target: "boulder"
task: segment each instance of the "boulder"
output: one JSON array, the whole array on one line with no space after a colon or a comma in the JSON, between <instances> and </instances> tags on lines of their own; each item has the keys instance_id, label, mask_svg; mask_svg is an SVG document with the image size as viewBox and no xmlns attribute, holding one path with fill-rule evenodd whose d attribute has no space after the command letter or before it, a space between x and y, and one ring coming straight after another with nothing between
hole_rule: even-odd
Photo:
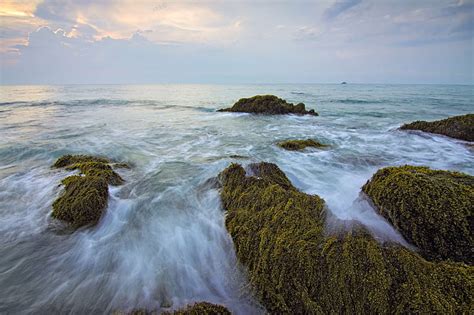
<instances>
[{"instance_id":1,"label":"boulder","mask_svg":"<svg viewBox=\"0 0 474 315\"><path fill-rule=\"evenodd\" d=\"M461 261L472 265L474 261L474 239L473 235L474 227L474 177L469 175L456 172L437 170L432 170L426 167L406 166L381 168L361 189L370 197L381 215L387 219L408 241L418 247L424 257L431 260L446 260Z\"/></svg>"},{"instance_id":2,"label":"boulder","mask_svg":"<svg viewBox=\"0 0 474 315\"><path fill-rule=\"evenodd\" d=\"M238 259L247 268L249 280L259 300L271 314L313 314L436 313L469 313L473 302L474 283L473 268L462 263L442 262L436 263L428 261L416 253L397 244L380 244L362 226L355 224L353 228L334 235L328 234L325 228L327 212L324 200L316 195L311 195L298 191L276 165L268 163L260 163L249 166L250 176L240 164L232 164L218 175L222 183L221 196L223 207L227 211L225 223L234 243Z\"/></svg>"},{"instance_id":3,"label":"boulder","mask_svg":"<svg viewBox=\"0 0 474 315\"><path fill-rule=\"evenodd\" d=\"M57 160L52 167L57 168L64 168L68 170L79 170L79 174L67 177L61 182L64 186L64 192L54 201L53 206L52 217L69 223L72 227L77 228L87 225L93 225L98 222L107 207L108 201L108 184L113 185L121 185L124 181L119 174L112 169L110 160L103 158L85 155L65 155Z\"/></svg>"},{"instance_id":4,"label":"boulder","mask_svg":"<svg viewBox=\"0 0 474 315\"><path fill-rule=\"evenodd\" d=\"M417 121L407 124L402 125L400 128L402 130L418 130L431 133L444 135L450 137L462 140L469 141L474 141L474 114L466 114L468 115L456 116L441 120L429 122L425 121Z\"/></svg>"},{"instance_id":5,"label":"boulder","mask_svg":"<svg viewBox=\"0 0 474 315\"><path fill-rule=\"evenodd\" d=\"M286 150L295 151L301 151L309 147L318 148L324 148L329 146L321 143L311 139L307 139L305 140L289 140L278 142L277 145L278 146Z\"/></svg>"},{"instance_id":6,"label":"boulder","mask_svg":"<svg viewBox=\"0 0 474 315\"><path fill-rule=\"evenodd\" d=\"M308 115L319 116L313 109L306 111L305 106L302 102L295 105L273 95L258 95L253 97L247 98L243 98L234 104L231 108L221 109L217 110L220 112L240 112L260 114L275 115L291 114L302 115Z\"/></svg>"}]
</instances>

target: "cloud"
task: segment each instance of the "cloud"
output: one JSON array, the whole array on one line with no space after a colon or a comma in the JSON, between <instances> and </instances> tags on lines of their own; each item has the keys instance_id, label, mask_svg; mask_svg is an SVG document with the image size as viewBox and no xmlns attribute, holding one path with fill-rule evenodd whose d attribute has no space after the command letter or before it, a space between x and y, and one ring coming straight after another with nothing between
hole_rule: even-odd
<instances>
[{"instance_id":1,"label":"cloud","mask_svg":"<svg viewBox=\"0 0 474 315\"><path fill-rule=\"evenodd\" d=\"M184 81L191 82L201 80L208 73L216 73L216 66L222 74L230 70L225 68L225 60L230 55L220 50L212 49L207 46L191 44L164 44L151 42L144 36L144 32L135 32L129 38L117 39L106 37L97 40L91 41L86 38L69 36L70 32L60 29L55 30L48 27L42 27L30 34L27 45L18 46L19 58L15 64L11 65L2 64L2 77L3 83L30 83L53 84L84 83L143 83Z\"/></svg>"},{"instance_id":2,"label":"cloud","mask_svg":"<svg viewBox=\"0 0 474 315\"><path fill-rule=\"evenodd\" d=\"M322 30L318 28L309 26L303 26L296 29L295 34L295 40L316 40L321 37L322 31Z\"/></svg>"},{"instance_id":3,"label":"cloud","mask_svg":"<svg viewBox=\"0 0 474 315\"><path fill-rule=\"evenodd\" d=\"M335 1L329 6L324 2L276 2L272 3L231 1L227 2L151 1L143 0L99 1L45 0L33 5L13 1L0 9L0 69L2 83L144 83L167 82L280 82L377 81L406 82L402 69L412 68L412 78L440 82L445 74L451 73L462 82L472 81L473 37L473 1L458 2L443 0L424 2L399 1L393 2L370 0ZM432 72L434 65L442 70Z\"/></svg>"},{"instance_id":4,"label":"cloud","mask_svg":"<svg viewBox=\"0 0 474 315\"><path fill-rule=\"evenodd\" d=\"M429 6L408 10L398 15L394 16L391 20L392 24L392 28L389 34L394 40L398 44L406 46L419 45L429 45L459 41L474 40L474 3L462 2L455 4L445 4Z\"/></svg>"},{"instance_id":5,"label":"cloud","mask_svg":"<svg viewBox=\"0 0 474 315\"><path fill-rule=\"evenodd\" d=\"M97 1L87 0L78 1L68 0L45 0L36 7L35 15L59 27L67 29L74 25L88 25L96 31L96 38L107 36L115 38L127 38L130 34L138 29L145 29L154 30L153 34L148 34L147 38L156 41L199 42L217 40L224 40L228 37L233 37L238 28L235 23L237 19L226 19L206 4L180 1L170 2L159 2L152 0L137 1L129 0L116 1L108 0Z\"/></svg>"},{"instance_id":6,"label":"cloud","mask_svg":"<svg viewBox=\"0 0 474 315\"><path fill-rule=\"evenodd\" d=\"M362 0L336 0L334 4L333 4L328 8L324 11L323 16L326 20L330 20L334 19L341 14L362 2Z\"/></svg>"}]
</instances>

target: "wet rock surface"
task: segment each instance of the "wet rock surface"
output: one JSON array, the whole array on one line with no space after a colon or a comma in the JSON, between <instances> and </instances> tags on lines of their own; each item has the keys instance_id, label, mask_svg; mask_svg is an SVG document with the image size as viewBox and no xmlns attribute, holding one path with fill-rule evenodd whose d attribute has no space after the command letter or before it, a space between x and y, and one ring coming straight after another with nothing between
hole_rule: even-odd
<instances>
[{"instance_id":1,"label":"wet rock surface","mask_svg":"<svg viewBox=\"0 0 474 315\"><path fill-rule=\"evenodd\" d=\"M307 139L305 140L289 140L278 142L277 145L282 148L286 150L293 151L301 151L309 147L310 148L324 148L329 146L316 141L311 139Z\"/></svg>"},{"instance_id":2,"label":"wet rock surface","mask_svg":"<svg viewBox=\"0 0 474 315\"><path fill-rule=\"evenodd\" d=\"M243 98L236 102L232 107L218 110L220 112L240 112L260 114L275 115L293 114L300 115L309 115L318 116L318 114L312 109L308 111L303 103L299 103L295 105L273 95L258 95L253 97L247 98Z\"/></svg>"},{"instance_id":3,"label":"wet rock surface","mask_svg":"<svg viewBox=\"0 0 474 315\"><path fill-rule=\"evenodd\" d=\"M297 190L275 164L260 163L249 166L250 174L239 164L232 164L219 175L222 185L221 196L223 206L227 211L226 226L233 239L238 259L247 268L250 282L254 288L257 296L269 313L315 314L332 313L457 313L468 312L473 302L473 268L464 264L445 261L434 263L426 260L415 252L394 243L380 244L362 226L355 224L353 228L335 235L327 235L325 231L326 210L325 201L316 195L309 195Z\"/></svg>"},{"instance_id":4,"label":"wet rock surface","mask_svg":"<svg viewBox=\"0 0 474 315\"><path fill-rule=\"evenodd\" d=\"M371 179L361 188L372 200L379 212L383 216L411 243L418 247L422 255L428 259L461 261L472 265L474 261L473 237L474 225L474 177L469 175L456 172L437 170L432 170L426 167L404 166L384 168L376 172Z\"/></svg>"},{"instance_id":5,"label":"wet rock surface","mask_svg":"<svg viewBox=\"0 0 474 315\"><path fill-rule=\"evenodd\" d=\"M456 116L445 119L437 121L427 122L429 121L416 121L411 123L405 124L400 127L401 130L418 130L431 133L444 135L450 137L462 140L469 141L474 141L474 114L466 114L468 115Z\"/></svg>"},{"instance_id":6,"label":"wet rock surface","mask_svg":"<svg viewBox=\"0 0 474 315\"><path fill-rule=\"evenodd\" d=\"M61 182L64 186L64 192L54 201L53 206L52 217L69 223L72 227L77 228L87 225L93 225L98 222L107 207L108 201L108 185L121 185L124 181L119 174L114 171L111 166L112 162L104 158L85 155L65 155L57 160L52 167L57 168L63 168L67 170L79 170L80 174L67 177ZM127 164L120 164L121 167Z\"/></svg>"}]
</instances>

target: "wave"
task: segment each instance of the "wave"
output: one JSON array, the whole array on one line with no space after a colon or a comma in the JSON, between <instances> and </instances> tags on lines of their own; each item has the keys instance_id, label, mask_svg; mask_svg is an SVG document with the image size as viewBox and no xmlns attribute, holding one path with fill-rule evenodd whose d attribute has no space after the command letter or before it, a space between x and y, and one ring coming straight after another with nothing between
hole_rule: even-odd
<instances>
[{"instance_id":1,"label":"wave","mask_svg":"<svg viewBox=\"0 0 474 315\"><path fill-rule=\"evenodd\" d=\"M107 99L101 98L99 99L80 99L64 101L46 101L48 100L29 102L25 101L7 102L0 102L0 106L10 106L31 107L54 106L66 106L70 107L81 106L91 106L95 105L100 106L151 106L156 109L182 108L187 109L192 109L203 112L213 112L217 109L208 107L187 105L165 104L158 100L135 100L113 99Z\"/></svg>"},{"instance_id":2,"label":"wave","mask_svg":"<svg viewBox=\"0 0 474 315\"><path fill-rule=\"evenodd\" d=\"M330 100L327 102L332 103L353 104L377 104L384 103L387 101L381 100L372 100L354 99L333 99L335 100Z\"/></svg>"}]
</instances>

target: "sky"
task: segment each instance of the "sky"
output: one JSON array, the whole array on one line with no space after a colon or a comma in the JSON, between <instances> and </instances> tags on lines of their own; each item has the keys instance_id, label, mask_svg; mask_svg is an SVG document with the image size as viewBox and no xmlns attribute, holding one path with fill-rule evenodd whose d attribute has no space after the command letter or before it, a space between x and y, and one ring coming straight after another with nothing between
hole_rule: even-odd
<instances>
[{"instance_id":1,"label":"sky","mask_svg":"<svg viewBox=\"0 0 474 315\"><path fill-rule=\"evenodd\" d=\"M141 84L164 83L336 83L344 81L352 83L373 83L474 84L474 0L377 0L263 1L259 0L237 1L100 0L0 0L0 84Z\"/></svg>"}]
</instances>

